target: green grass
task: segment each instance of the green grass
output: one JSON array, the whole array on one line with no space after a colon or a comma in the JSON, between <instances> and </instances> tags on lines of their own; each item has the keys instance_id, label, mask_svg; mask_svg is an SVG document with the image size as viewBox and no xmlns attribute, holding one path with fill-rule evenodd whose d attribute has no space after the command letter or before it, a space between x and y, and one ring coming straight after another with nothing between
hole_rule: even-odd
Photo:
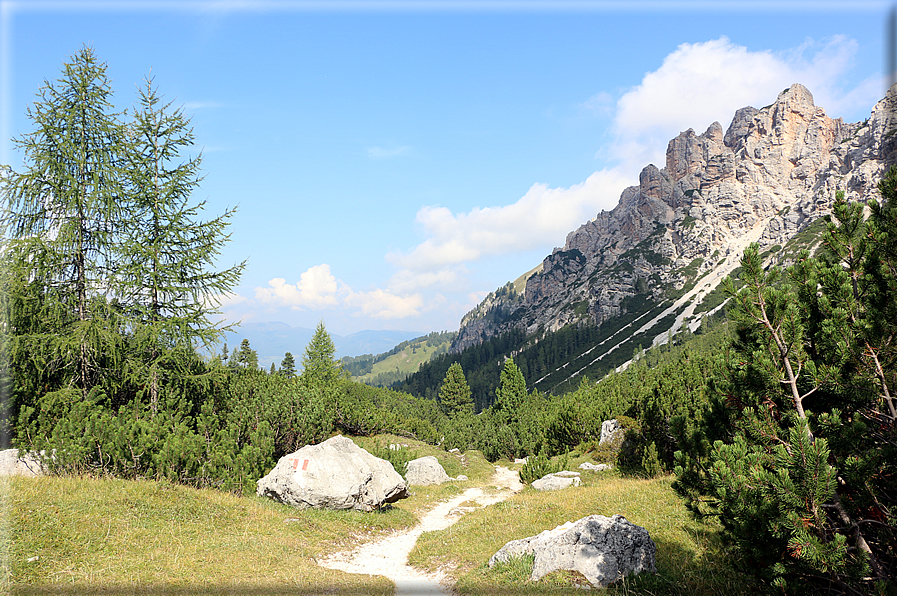
<instances>
[{"instance_id":1,"label":"green grass","mask_svg":"<svg viewBox=\"0 0 897 596\"><path fill-rule=\"evenodd\" d=\"M355 440L359 443L406 443L419 455L436 455L451 477L466 473L470 481L412 488L410 497L376 513L296 509L255 496L244 497L158 482L73 477L13 478L2 492L9 558L2 566L2 593L209 594L392 594L392 585L384 578L348 574L319 567L314 559L416 524L418 517L436 502L456 496L469 487L487 485L494 468L479 452L451 453L407 439L386 435ZM427 570L441 569L454 579L462 594L579 593L585 578L574 572L556 572L536 583L528 582L531 561L516 561L490 570L485 563L506 541L535 534L590 514L620 515L648 529L657 546L657 575L643 574L611 588L609 594L747 594L754 586L727 565L714 528L693 521L670 486L671 478L648 480L620 478L616 472L582 472L583 487L541 494L528 487L505 502L470 512L444 531L423 534L411 555L411 565ZM570 454L569 470L589 457ZM516 470L520 465L498 462Z\"/></svg>"},{"instance_id":2,"label":"green grass","mask_svg":"<svg viewBox=\"0 0 897 596\"><path fill-rule=\"evenodd\" d=\"M242 497L209 489L205 491L163 482L74 477L14 478L3 483L1 519L7 523L8 562L0 564L0 593L144 593L209 594L280 593L393 594L389 580L322 569L313 558L351 548L354 544L416 525L419 514L440 500L452 498L469 486L486 483L494 469L479 452L449 453L421 442L389 435L352 439L361 445L406 443L417 456L436 455L450 476L467 475L471 480L428 487L412 487L410 497L373 514L353 511L299 510L255 495Z\"/></svg>"},{"instance_id":3,"label":"green grass","mask_svg":"<svg viewBox=\"0 0 897 596\"><path fill-rule=\"evenodd\" d=\"M414 525L415 516L400 508L389 508L375 515L352 511L299 510L254 496L242 498L213 490L199 490L160 482L62 477L12 480L9 501L10 543L6 590L12 593L54 593L119 592L179 590L183 593L234 594L257 590L302 590L333 589L342 593L391 594L391 583L383 578L372 578L323 569L314 564L313 557L347 548L358 539Z\"/></svg>"},{"instance_id":4,"label":"green grass","mask_svg":"<svg viewBox=\"0 0 897 596\"><path fill-rule=\"evenodd\" d=\"M644 574L611 587L608 594L674 594L678 595L747 594L757 590L748 579L732 570L725 559L714 527L694 522L671 487L671 477L649 480L621 478L612 472L584 473L582 487L542 493L527 488L512 498L489 508L469 513L456 524L442 531L422 535L410 557L410 564L428 570L442 569L451 576L462 594L581 593L582 575L570 572L554 573L535 583L529 581L531 561L513 561L509 564L490 569L487 564L490 557L508 541L534 535L544 530L593 514L607 515L622 514L630 521L646 528L657 545L657 575Z\"/></svg>"}]
</instances>

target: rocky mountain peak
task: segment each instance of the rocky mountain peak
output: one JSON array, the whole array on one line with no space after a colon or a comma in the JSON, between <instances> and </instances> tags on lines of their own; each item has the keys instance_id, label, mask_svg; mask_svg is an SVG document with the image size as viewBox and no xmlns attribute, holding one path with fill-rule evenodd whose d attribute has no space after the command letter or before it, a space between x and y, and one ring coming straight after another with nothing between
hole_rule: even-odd
<instances>
[{"instance_id":1,"label":"rocky mountain peak","mask_svg":"<svg viewBox=\"0 0 897 596\"><path fill-rule=\"evenodd\" d=\"M541 271L528 277L524 293L510 301L495 298L465 318L452 349L459 350L515 327L530 333L540 330L556 330L568 324L600 325L621 316L652 309L668 301L677 314L677 324L736 265L746 244L756 241L766 248L783 245L815 220L829 212L837 190L843 190L848 199L864 201L877 196L877 182L897 153L897 135L888 134L896 128L897 85L877 104L866 122L848 124L829 117L803 85L795 84L780 93L773 104L760 109L745 107L737 110L725 133L716 121L700 135L690 128L669 141L664 168L649 163L640 173L637 186L626 187L613 211L604 211L568 235L565 244L543 260Z\"/></svg>"}]
</instances>

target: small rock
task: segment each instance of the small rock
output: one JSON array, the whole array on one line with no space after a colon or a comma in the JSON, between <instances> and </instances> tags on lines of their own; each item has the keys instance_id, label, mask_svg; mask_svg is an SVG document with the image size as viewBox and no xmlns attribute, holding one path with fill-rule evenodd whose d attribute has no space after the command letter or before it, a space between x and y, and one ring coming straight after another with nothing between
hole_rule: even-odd
<instances>
[{"instance_id":1,"label":"small rock","mask_svg":"<svg viewBox=\"0 0 897 596\"><path fill-rule=\"evenodd\" d=\"M532 482L531 486L536 490L543 491L547 491L560 490L572 486L581 486L581 481L577 472L577 476L563 476L556 474L549 474L537 480Z\"/></svg>"},{"instance_id":2,"label":"small rock","mask_svg":"<svg viewBox=\"0 0 897 596\"><path fill-rule=\"evenodd\" d=\"M607 442L612 442L622 433L626 432L616 419L603 421L601 428L601 433L599 445L603 445Z\"/></svg>"},{"instance_id":3,"label":"small rock","mask_svg":"<svg viewBox=\"0 0 897 596\"><path fill-rule=\"evenodd\" d=\"M591 471L602 471L614 469L611 465L605 464L595 464L588 462L583 462L579 467L584 470Z\"/></svg>"},{"instance_id":4,"label":"small rock","mask_svg":"<svg viewBox=\"0 0 897 596\"><path fill-rule=\"evenodd\" d=\"M455 478L455 480L460 481L467 481L468 479L469 478L465 475L461 474Z\"/></svg>"},{"instance_id":5,"label":"small rock","mask_svg":"<svg viewBox=\"0 0 897 596\"><path fill-rule=\"evenodd\" d=\"M408 462L405 476L409 486L420 486L437 484L441 484L451 480L435 456L426 456Z\"/></svg>"},{"instance_id":6,"label":"small rock","mask_svg":"<svg viewBox=\"0 0 897 596\"><path fill-rule=\"evenodd\" d=\"M45 473L43 466L38 458L38 454L31 452L20 455L19 450L14 448L0 451L0 476L17 476L34 477L41 476Z\"/></svg>"}]
</instances>

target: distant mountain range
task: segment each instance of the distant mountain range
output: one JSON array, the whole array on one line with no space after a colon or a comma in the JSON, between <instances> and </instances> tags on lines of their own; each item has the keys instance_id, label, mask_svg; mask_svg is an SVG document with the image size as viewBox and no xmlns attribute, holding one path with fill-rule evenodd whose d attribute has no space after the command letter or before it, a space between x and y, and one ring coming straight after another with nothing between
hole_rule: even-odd
<instances>
[{"instance_id":1,"label":"distant mountain range","mask_svg":"<svg viewBox=\"0 0 897 596\"><path fill-rule=\"evenodd\" d=\"M279 368L286 352L291 352L299 369L302 355L315 330L301 327L294 327L282 322L265 322L263 323L244 323L225 336L229 353L238 348L243 339L249 340L250 347L257 352L260 366L268 369L273 362ZM401 342L419 337L427 333L411 331L384 331L365 330L345 336L330 333L336 348L336 358L369 354L380 354L390 350ZM215 353L220 354L223 346L219 344Z\"/></svg>"}]
</instances>

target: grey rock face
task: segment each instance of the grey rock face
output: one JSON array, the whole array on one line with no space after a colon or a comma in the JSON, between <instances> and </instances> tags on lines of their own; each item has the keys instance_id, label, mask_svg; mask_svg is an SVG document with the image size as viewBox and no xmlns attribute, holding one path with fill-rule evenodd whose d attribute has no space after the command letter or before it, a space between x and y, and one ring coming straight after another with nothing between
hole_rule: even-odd
<instances>
[{"instance_id":1,"label":"grey rock face","mask_svg":"<svg viewBox=\"0 0 897 596\"><path fill-rule=\"evenodd\" d=\"M257 494L300 508L353 509L370 512L386 503L391 503L408 496L406 483L389 462L375 457L345 437L336 436L316 445L309 445L281 458L269 474L257 481Z\"/></svg>"},{"instance_id":2,"label":"grey rock face","mask_svg":"<svg viewBox=\"0 0 897 596\"><path fill-rule=\"evenodd\" d=\"M559 490L573 486L581 486L581 480L578 472L565 472L552 473L532 482L531 486L536 490L543 491L550 491Z\"/></svg>"},{"instance_id":3,"label":"grey rock face","mask_svg":"<svg viewBox=\"0 0 897 596\"><path fill-rule=\"evenodd\" d=\"M32 453L27 453L20 456L18 449L9 449L0 451L0 476L12 476L16 475L20 476L33 477L42 476L44 473L44 469L39 459Z\"/></svg>"},{"instance_id":4,"label":"grey rock face","mask_svg":"<svg viewBox=\"0 0 897 596\"><path fill-rule=\"evenodd\" d=\"M869 120L851 125L829 117L804 86L796 84L781 93L773 104L763 109L748 107L738 110L724 134L720 123L712 123L702 135L688 129L669 142L663 169L649 163L640 174L637 185L624 189L614 210L603 212L568 235L564 245L545 258L539 270L528 278L522 294L491 293L479 307L464 317L451 350L457 351L514 329L555 331L572 323L598 324L628 313L633 304L661 303L670 291L681 289L740 253L747 240L757 240L763 250L786 242L817 219L829 213L837 190L844 190L846 200L866 201L878 197L877 182L890 164L897 160L897 136L889 133L896 127L897 84L873 109Z\"/></svg>"},{"instance_id":5,"label":"grey rock face","mask_svg":"<svg viewBox=\"0 0 897 596\"><path fill-rule=\"evenodd\" d=\"M531 554L535 557L531 580L536 581L547 574L560 570L573 570L582 573L594 587L603 588L628 575L646 571L656 573L655 561L656 547L645 529L630 522L620 515L609 517L592 515L573 522L569 522L551 530L547 530L536 536L508 542L489 561L490 568L498 562L508 562L511 558Z\"/></svg>"},{"instance_id":6,"label":"grey rock face","mask_svg":"<svg viewBox=\"0 0 897 596\"><path fill-rule=\"evenodd\" d=\"M440 484L451 480L435 456L426 456L408 462L405 477L409 486L418 486Z\"/></svg>"}]
</instances>

